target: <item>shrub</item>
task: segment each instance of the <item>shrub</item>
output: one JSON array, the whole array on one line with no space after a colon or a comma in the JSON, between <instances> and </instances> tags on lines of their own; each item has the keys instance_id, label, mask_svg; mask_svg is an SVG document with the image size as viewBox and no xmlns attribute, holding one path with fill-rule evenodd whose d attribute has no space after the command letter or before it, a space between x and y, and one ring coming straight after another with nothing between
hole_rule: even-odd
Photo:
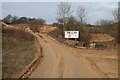
<instances>
[{"instance_id":1,"label":"shrub","mask_svg":"<svg viewBox=\"0 0 120 80\"><path fill-rule=\"evenodd\" d=\"M3 35L2 33L3 37L5 36L9 38L13 38L19 40L34 40L34 37L31 33L27 32L24 31L20 29L10 28L4 28L3 26L2 31Z\"/></svg>"},{"instance_id":2,"label":"shrub","mask_svg":"<svg viewBox=\"0 0 120 80\"><path fill-rule=\"evenodd\" d=\"M34 32L40 32L41 27L45 24L45 20L43 19L34 19L36 20L31 20L29 24L29 28Z\"/></svg>"}]
</instances>

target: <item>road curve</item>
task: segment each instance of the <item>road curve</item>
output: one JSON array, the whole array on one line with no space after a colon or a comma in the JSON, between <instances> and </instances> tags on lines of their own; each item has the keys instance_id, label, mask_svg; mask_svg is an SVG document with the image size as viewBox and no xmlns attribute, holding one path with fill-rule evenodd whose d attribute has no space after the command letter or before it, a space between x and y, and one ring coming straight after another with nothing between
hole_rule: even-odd
<instances>
[{"instance_id":1,"label":"road curve","mask_svg":"<svg viewBox=\"0 0 120 80\"><path fill-rule=\"evenodd\" d=\"M87 60L83 57L82 56L78 57L73 54L75 52L73 51L66 46L61 45L56 41L52 39L46 35L42 35L42 37L41 37L37 35L37 38L39 42L43 49L43 53L44 55L43 59L36 69L34 71L29 77L30 78L105 78L109 77L102 72L97 70L93 70L93 68L89 67L89 63L90 64L88 60Z\"/></svg>"}]
</instances>

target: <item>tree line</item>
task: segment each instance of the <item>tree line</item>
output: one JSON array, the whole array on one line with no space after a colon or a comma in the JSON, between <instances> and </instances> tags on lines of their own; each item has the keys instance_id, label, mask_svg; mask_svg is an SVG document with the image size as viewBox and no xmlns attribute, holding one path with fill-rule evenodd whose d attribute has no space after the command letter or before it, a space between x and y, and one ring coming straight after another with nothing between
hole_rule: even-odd
<instances>
[{"instance_id":1,"label":"tree line","mask_svg":"<svg viewBox=\"0 0 120 80\"><path fill-rule=\"evenodd\" d=\"M40 28L44 25L46 21L44 19L40 18L33 18L21 17L13 16L9 14L10 15L8 15L2 19L2 21L8 24L29 24L29 28L34 32L40 32Z\"/></svg>"},{"instance_id":2,"label":"tree line","mask_svg":"<svg viewBox=\"0 0 120 80\"><path fill-rule=\"evenodd\" d=\"M40 23L45 23L45 20L41 18L33 18L21 17L13 16L9 14L3 18L2 21L8 24L15 24L26 23L30 23L32 21L36 20L37 21L38 20L42 22Z\"/></svg>"}]
</instances>

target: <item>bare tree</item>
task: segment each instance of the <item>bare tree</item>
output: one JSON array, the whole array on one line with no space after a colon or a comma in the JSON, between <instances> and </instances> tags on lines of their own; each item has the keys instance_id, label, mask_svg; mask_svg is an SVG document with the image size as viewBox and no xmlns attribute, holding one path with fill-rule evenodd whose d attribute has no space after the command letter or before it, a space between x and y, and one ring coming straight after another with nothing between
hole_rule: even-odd
<instances>
[{"instance_id":1,"label":"bare tree","mask_svg":"<svg viewBox=\"0 0 120 80\"><path fill-rule=\"evenodd\" d=\"M57 20L61 22L63 25L63 33L66 29L66 26L64 25L66 25L68 21L70 16L71 16L72 11L71 10L71 4L67 2L60 2L58 5L57 13L58 15Z\"/></svg>"},{"instance_id":2,"label":"bare tree","mask_svg":"<svg viewBox=\"0 0 120 80\"><path fill-rule=\"evenodd\" d=\"M84 24L85 22L86 12L85 8L84 8L81 6L79 6L76 11L76 14L81 24Z\"/></svg>"},{"instance_id":3,"label":"bare tree","mask_svg":"<svg viewBox=\"0 0 120 80\"><path fill-rule=\"evenodd\" d=\"M110 31L110 26L115 22L113 20L101 19L100 21L99 19L99 23L98 21L101 31L100 32L104 34L105 33ZM99 31L98 30L98 32L99 32Z\"/></svg>"},{"instance_id":4,"label":"bare tree","mask_svg":"<svg viewBox=\"0 0 120 80\"><path fill-rule=\"evenodd\" d=\"M118 12L118 8L116 8L113 12L113 14L115 22L118 22L118 17L119 19L118 15L119 17Z\"/></svg>"}]
</instances>

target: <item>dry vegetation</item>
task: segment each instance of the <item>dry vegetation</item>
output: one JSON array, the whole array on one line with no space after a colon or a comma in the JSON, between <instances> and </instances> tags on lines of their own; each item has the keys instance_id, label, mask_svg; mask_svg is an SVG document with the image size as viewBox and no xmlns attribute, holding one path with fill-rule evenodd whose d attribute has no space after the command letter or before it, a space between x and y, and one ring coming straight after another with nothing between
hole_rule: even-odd
<instances>
[{"instance_id":1,"label":"dry vegetation","mask_svg":"<svg viewBox=\"0 0 120 80\"><path fill-rule=\"evenodd\" d=\"M5 28L5 26L3 26L2 33L3 38L1 39L3 39L2 42L3 47L2 48L4 49L2 50L3 52L2 60L3 58L3 64L2 69L3 67L2 76L4 78L13 78L24 69L26 65L28 65L33 59L36 52L37 54L37 50L36 48L34 36L31 33L27 32L26 32L20 29L10 28Z\"/></svg>"},{"instance_id":2,"label":"dry vegetation","mask_svg":"<svg viewBox=\"0 0 120 80\"><path fill-rule=\"evenodd\" d=\"M57 27L59 28L50 32L49 33L50 36L61 42L63 42L67 39L64 39L64 31L79 31L80 33L80 35L78 39L76 40L79 41L79 44L77 45L73 43L72 47L73 46L76 46L81 45L85 47L90 47L91 45L89 44L93 43L97 44L97 48L102 47L104 48L102 49L106 49L108 47L104 47L107 45L104 46L104 44L110 45L113 47L111 48L116 48L116 47L118 43L118 19L117 21L113 20L114 21L110 20L104 20L104 19L97 22L100 24L90 25L92 24L87 24L86 21L87 19L86 14L87 16L86 10L83 6L79 6L76 13L76 16L72 15L71 4L66 2L62 2L58 4L58 7L57 12L58 10L57 20L58 22L57 23L53 23L54 28L55 27ZM93 34L96 35L100 34L102 36L99 36L99 40L96 41L97 37L95 39L95 35L93 39ZM75 42L74 41L75 39L69 39L69 43ZM115 13L113 16L118 16L118 13L116 12L112 12ZM107 38L110 36L111 36L111 38ZM107 37L103 36L106 35L107 35ZM110 39L113 38L115 39ZM92 41L94 42L91 42Z\"/></svg>"},{"instance_id":3,"label":"dry vegetation","mask_svg":"<svg viewBox=\"0 0 120 80\"><path fill-rule=\"evenodd\" d=\"M116 29L117 31L117 25L113 24L110 25L112 26L104 26L104 29L102 26L96 27L98 26L91 26L93 27L85 25L82 27L78 25L79 26L73 25L75 27L65 27L70 29L68 30L76 30L80 31L80 35L78 39L77 38L78 44L75 43L74 45L74 43L75 39L68 39L69 43L71 44L73 44L69 46L76 47L83 45L85 47L89 47L89 46L91 42L95 42L99 44L100 45L96 46L96 48L101 49L113 48L117 48L117 44L118 44L117 42L118 38L117 34L118 36ZM48 33L50 36L54 38L58 41L63 43L67 40L64 38L64 36L62 28L61 30L62 26L61 24L56 24L58 25L53 25L57 27L57 29L55 29ZM106 27L110 28L106 30ZM108 47L104 47L104 46L108 45Z\"/></svg>"}]
</instances>

